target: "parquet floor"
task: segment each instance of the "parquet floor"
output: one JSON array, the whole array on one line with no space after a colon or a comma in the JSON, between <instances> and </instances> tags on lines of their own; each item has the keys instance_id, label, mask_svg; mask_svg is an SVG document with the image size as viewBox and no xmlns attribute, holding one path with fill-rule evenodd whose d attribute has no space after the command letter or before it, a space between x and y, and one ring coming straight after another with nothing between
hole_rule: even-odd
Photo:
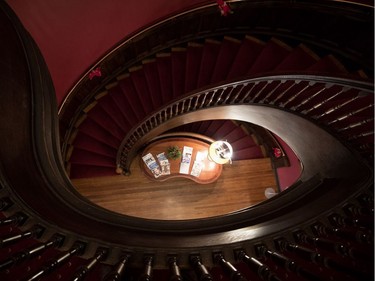
<instances>
[{"instance_id":1,"label":"parquet floor","mask_svg":"<svg viewBox=\"0 0 375 281\"><path fill-rule=\"evenodd\" d=\"M143 173L140 168L139 159L134 160L131 169L132 174L128 176L116 175L118 176L84 179L73 180L73 184L80 193L94 203L111 211L130 216L161 220L182 220L197 219L217 216L237 211L254 205L266 199L264 192L267 187L272 187L277 190L275 177L269 157L261 159L256 159L237 161L230 165L224 165L222 174L216 182L202 185L185 178L175 178L162 182L150 180Z\"/></svg>"}]
</instances>

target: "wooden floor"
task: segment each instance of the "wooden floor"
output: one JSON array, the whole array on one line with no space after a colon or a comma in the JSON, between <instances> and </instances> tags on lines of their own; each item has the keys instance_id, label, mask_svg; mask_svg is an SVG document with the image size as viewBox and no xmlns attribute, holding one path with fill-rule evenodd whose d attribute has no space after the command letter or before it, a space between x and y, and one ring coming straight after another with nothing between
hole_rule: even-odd
<instances>
[{"instance_id":1,"label":"wooden floor","mask_svg":"<svg viewBox=\"0 0 375 281\"><path fill-rule=\"evenodd\" d=\"M269 157L262 159L257 159L237 161L230 165L224 165L222 174L216 182L202 185L185 178L175 178L162 182L154 181L147 178L139 167L139 158L133 161L131 172L131 176L119 176L84 179L77 179L72 181L77 190L84 196L94 203L111 211L126 215L150 219L167 220L183 220L204 218L227 214L256 204L267 199L264 194L266 187L272 187L277 190L275 177Z\"/></svg>"}]
</instances>

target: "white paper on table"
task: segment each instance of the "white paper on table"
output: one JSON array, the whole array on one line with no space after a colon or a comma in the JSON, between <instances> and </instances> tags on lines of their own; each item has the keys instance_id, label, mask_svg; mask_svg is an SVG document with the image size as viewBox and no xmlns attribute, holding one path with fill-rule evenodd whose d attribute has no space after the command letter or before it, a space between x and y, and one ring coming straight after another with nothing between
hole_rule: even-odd
<instances>
[{"instance_id":1,"label":"white paper on table","mask_svg":"<svg viewBox=\"0 0 375 281\"><path fill-rule=\"evenodd\" d=\"M191 171L191 175L196 176L194 177L199 177L201 172L203 168L203 163L200 161L195 161L194 163Z\"/></svg>"},{"instance_id":2,"label":"white paper on table","mask_svg":"<svg viewBox=\"0 0 375 281\"><path fill-rule=\"evenodd\" d=\"M185 163L190 164L192 156L193 150L193 148L192 147L184 146L182 156L182 163Z\"/></svg>"},{"instance_id":3,"label":"white paper on table","mask_svg":"<svg viewBox=\"0 0 375 281\"><path fill-rule=\"evenodd\" d=\"M208 152L206 151L198 151L196 157L195 161L197 162L201 162L204 161L207 156Z\"/></svg>"},{"instance_id":4,"label":"white paper on table","mask_svg":"<svg viewBox=\"0 0 375 281\"><path fill-rule=\"evenodd\" d=\"M180 173L185 174L189 174L190 163L181 163L180 166Z\"/></svg>"}]
</instances>

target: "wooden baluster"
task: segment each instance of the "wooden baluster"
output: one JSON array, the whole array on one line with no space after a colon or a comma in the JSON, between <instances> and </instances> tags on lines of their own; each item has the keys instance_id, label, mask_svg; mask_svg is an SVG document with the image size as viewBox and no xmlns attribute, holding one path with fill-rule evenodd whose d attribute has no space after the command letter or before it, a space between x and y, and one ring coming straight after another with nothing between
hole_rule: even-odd
<instances>
[{"instance_id":1,"label":"wooden baluster","mask_svg":"<svg viewBox=\"0 0 375 281\"><path fill-rule=\"evenodd\" d=\"M144 270L139 279L139 281L151 281L152 279L153 261L154 257L149 255L144 258Z\"/></svg>"},{"instance_id":2,"label":"wooden baluster","mask_svg":"<svg viewBox=\"0 0 375 281\"><path fill-rule=\"evenodd\" d=\"M233 94L234 91L235 93L237 86L238 85L234 85L230 88L229 93L227 93L225 98L222 103L223 104L228 104L228 100L232 100L231 98Z\"/></svg>"},{"instance_id":3,"label":"wooden baluster","mask_svg":"<svg viewBox=\"0 0 375 281\"><path fill-rule=\"evenodd\" d=\"M347 252L348 256L356 260L358 259L367 260L371 257L372 253L368 250L368 246L364 247L359 247L350 243L352 241L363 243L366 239L368 244L371 244L372 240L372 236L359 231L357 229L353 230L345 228L331 228L327 227L319 223L315 223L312 227L314 234L318 236L324 236L328 234L332 234L347 240L351 240L347 245L348 250Z\"/></svg>"},{"instance_id":4,"label":"wooden baluster","mask_svg":"<svg viewBox=\"0 0 375 281\"><path fill-rule=\"evenodd\" d=\"M28 217L24 214L20 212L19 212L7 218L0 220L0 226L8 225L10 224L21 225L26 221Z\"/></svg>"},{"instance_id":5,"label":"wooden baluster","mask_svg":"<svg viewBox=\"0 0 375 281\"><path fill-rule=\"evenodd\" d=\"M222 104L221 102L223 98L223 95L225 91L228 88L226 87L213 91L216 93L216 92L220 92L219 93L215 100L217 101L213 104L216 106ZM212 101L212 97L211 100L209 101Z\"/></svg>"},{"instance_id":6,"label":"wooden baluster","mask_svg":"<svg viewBox=\"0 0 375 281\"><path fill-rule=\"evenodd\" d=\"M213 101L217 99L217 95L216 97L218 90L219 89L215 89L215 90L212 91L214 92L210 92L211 96L211 97L207 103L204 107L211 107L213 103L214 105L217 103L213 102Z\"/></svg>"},{"instance_id":7,"label":"wooden baluster","mask_svg":"<svg viewBox=\"0 0 375 281\"><path fill-rule=\"evenodd\" d=\"M261 100L260 99L259 103L264 103L268 104L270 101L268 100L271 95L282 85L285 83L285 80L279 80L281 81L275 80L277 81L272 81L273 83L277 83L277 84L272 90L268 92L266 96Z\"/></svg>"},{"instance_id":8,"label":"wooden baluster","mask_svg":"<svg viewBox=\"0 0 375 281\"><path fill-rule=\"evenodd\" d=\"M315 247L316 248L321 248L328 251L338 254L342 256L347 256L348 254L348 250L347 246L342 243L339 243L325 238L319 237L312 237L306 234L306 233L302 231L298 231L294 233L297 242L303 242L311 245Z\"/></svg>"},{"instance_id":9,"label":"wooden baluster","mask_svg":"<svg viewBox=\"0 0 375 281\"><path fill-rule=\"evenodd\" d=\"M358 98L357 96L352 98L348 100L347 100L340 104L334 106L330 108L321 114L317 116L316 115L316 119L320 119L322 117L332 113L333 112L340 109L341 108L346 105L357 99ZM338 119L336 121L336 119L332 121L327 124L335 123Z\"/></svg>"},{"instance_id":10,"label":"wooden baluster","mask_svg":"<svg viewBox=\"0 0 375 281\"><path fill-rule=\"evenodd\" d=\"M350 217L363 216L367 216L372 218L373 214L373 210L368 208L362 207L357 206L353 204L348 204L344 206L343 209L346 215L347 215Z\"/></svg>"},{"instance_id":11,"label":"wooden baluster","mask_svg":"<svg viewBox=\"0 0 375 281\"><path fill-rule=\"evenodd\" d=\"M354 267L358 264L352 262L350 263L346 262L343 258L339 259L324 256L317 252L310 255L315 263L319 264L327 268L336 270L350 275L357 278L359 277L368 278L367 273L363 272ZM343 257L349 255L347 247L339 243L336 243L328 240L324 240L319 238L311 237L301 231L297 231L294 235L297 242L303 242L311 245L316 248L322 248L326 250L330 250L339 254ZM297 249L298 247L301 249L302 247L290 244L289 248Z\"/></svg>"},{"instance_id":12,"label":"wooden baluster","mask_svg":"<svg viewBox=\"0 0 375 281\"><path fill-rule=\"evenodd\" d=\"M237 91L235 95L231 100L230 104L237 104L239 101L238 97L239 99L239 97L243 92L246 87L247 87L248 83L245 83L240 85L240 89Z\"/></svg>"},{"instance_id":13,"label":"wooden baluster","mask_svg":"<svg viewBox=\"0 0 375 281\"><path fill-rule=\"evenodd\" d=\"M42 277L51 272L55 269L60 266L68 260L71 256L81 254L84 250L86 245L82 242L76 242L70 250L66 252L57 258L53 260L46 265L40 270L30 277L25 280L30 281L38 280Z\"/></svg>"},{"instance_id":14,"label":"wooden baluster","mask_svg":"<svg viewBox=\"0 0 375 281\"><path fill-rule=\"evenodd\" d=\"M10 208L13 204L13 202L9 199L11 198L5 197L0 199L0 211L5 211Z\"/></svg>"},{"instance_id":15,"label":"wooden baluster","mask_svg":"<svg viewBox=\"0 0 375 281\"><path fill-rule=\"evenodd\" d=\"M262 280L269 281L280 281L283 279L280 279L274 272L273 273L269 267L253 257L248 256L244 250L239 250L234 252L238 260L240 260L246 263L250 269L258 275Z\"/></svg>"},{"instance_id":16,"label":"wooden baluster","mask_svg":"<svg viewBox=\"0 0 375 281\"><path fill-rule=\"evenodd\" d=\"M294 107L294 110L296 110L301 106L307 103L315 97L322 93L326 88L322 88L314 93L310 96L306 98ZM308 110L304 111L305 114L307 114L310 110L315 109L321 106L324 102L320 102L322 103L319 103Z\"/></svg>"},{"instance_id":17,"label":"wooden baluster","mask_svg":"<svg viewBox=\"0 0 375 281\"><path fill-rule=\"evenodd\" d=\"M104 279L104 281L119 281L121 280L125 270L127 262L129 261L131 255L127 253L125 253L125 254L121 256L120 260L117 264L114 270L112 271L108 274L106 276Z\"/></svg>"},{"instance_id":18,"label":"wooden baluster","mask_svg":"<svg viewBox=\"0 0 375 281\"><path fill-rule=\"evenodd\" d=\"M258 83L259 82L256 82L252 84L250 88L246 93L243 98L239 101L240 105L241 103L245 103L249 102L247 100L250 95L251 97L252 91Z\"/></svg>"},{"instance_id":19,"label":"wooden baluster","mask_svg":"<svg viewBox=\"0 0 375 281\"><path fill-rule=\"evenodd\" d=\"M330 223L337 227L327 227L320 223L317 223L311 226L315 235L320 236L324 236L328 234L332 234L344 239L358 242L362 243L366 243L370 244L372 241L372 235L366 233L360 229L356 228L349 228L344 226L344 227L341 226L334 221L332 222L334 223ZM335 221L339 218L335 217Z\"/></svg>"},{"instance_id":20,"label":"wooden baluster","mask_svg":"<svg viewBox=\"0 0 375 281\"><path fill-rule=\"evenodd\" d=\"M293 81L289 81L291 80L287 81L287 83L289 83L291 84L276 97L275 98L273 101L270 101L270 104L276 104L278 101L279 100L289 91L294 87L300 83L300 81L299 80ZM284 81L285 84L286 81Z\"/></svg>"},{"instance_id":21,"label":"wooden baluster","mask_svg":"<svg viewBox=\"0 0 375 281\"><path fill-rule=\"evenodd\" d=\"M264 82L265 81L259 83L264 83L264 84L260 90L258 90L254 97L249 101L253 103L257 102L255 101L263 92L272 81L268 81Z\"/></svg>"},{"instance_id":22,"label":"wooden baluster","mask_svg":"<svg viewBox=\"0 0 375 281\"><path fill-rule=\"evenodd\" d=\"M373 228L373 218L372 216L364 215L354 215L349 217L345 217L338 214L335 214L330 217L331 223L331 224L341 226L348 226L357 228L359 230L366 230L370 232L372 232Z\"/></svg>"},{"instance_id":23,"label":"wooden baluster","mask_svg":"<svg viewBox=\"0 0 375 281\"><path fill-rule=\"evenodd\" d=\"M172 256L168 258L168 262L171 274L170 281L181 281L183 280L180 272L180 269L177 263L177 258L176 256Z\"/></svg>"},{"instance_id":24,"label":"wooden baluster","mask_svg":"<svg viewBox=\"0 0 375 281\"><path fill-rule=\"evenodd\" d=\"M207 92L207 91L202 94L199 94L196 98L195 104L193 110L193 111L198 109L200 108L204 108L207 100L209 96L209 94L212 92Z\"/></svg>"},{"instance_id":25,"label":"wooden baluster","mask_svg":"<svg viewBox=\"0 0 375 281\"><path fill-rule=\"evenodd\" d=\"M202 263L199 255L191 255L189 261L190 259L190 263L194 269L196 274L199 281L211 281L213 280L212 277L205 266Z\"/></svg>"},{"instance_id":26,"label":"wooden baluster","mask_svg":"<svg viewBox=\"0 0 375 281\"><path fill-rule=\"evenodd\" d=\"M325 280L301 266L299 265L294 261L277 252L269 250L264 244L259 244L254 247L258 256L263 257L269 258L279 266L280 266L286 270L289 271L293 272L302 277L308 280L315 281ZM281 247L279 246L277 245L277 247ZM279 242L276 243L279 244Z\"/></svg>"},{"instance_id":27,"label":"wooden baluster","mask_svg":"<svg viewBox=\"0 0 375 281\"><path fill-rule=\"evenodd\" d=\"M315 105L309 109L304 111L305 114L307 114L313 110L314 110L325 104L330 101L342 94L348 91L350 89L348 88L342 88L341 90L332 95L327 96L326 98L319 103ZM320 94L322 91L323 90L327 88L327 87L317 92L317 94ZM316 96L315 93L314 96Z\"/></svg>"},{"instance_id":28,"label":"wooden baluster","mask_svg":"<svg viewBox=\"0 0 375 281\"><path fill-rule=\"evenodd\" d=\"M228 275L231 281L243 281L247 280L230 262L226 261L223 255L219 252L220 253L214 253L213 256L213 260L222 267L224 272Z\"/></svg>"},{"instance_id":29,"label":"wooden baluster","mask_svg":"<svg viewBox=\"0 0 375 281\"><path fill-rule=\"evenodd\" d=\"M373 190L371 190L372 194L371 195L369 194L364 193L360 195L356 198L357 200L361 205L362 206L370 209L370 212L373 213L374 211L374 205Z\"/></svg>"},{"instance_id":30,"label":"wooden baluster","mask_svg":"<svg viewBox=\"0 0 375 281\"><path fill-rule=\"evenodd\" d=\"M64 237L61 235L57 234L52 237L53 238L46 242L45 243L39 244L28 249L18 252L11 257L1 262L0 263L0 270L8 269L8 268L25 260L28 259L35 257L37 255L39 255L47 249L51 247L60 247L64 241Z\"/></svg>"},{"instance_id":31,"label":"wooden baluster","mask_svg":"<svg viewBox=\"0 0 375 281\"><path fill-rule=\"evenodd\" d=\"M303 92L310 87L311 87L310 83L308 83L308 84L292 96L283 104L283 107L287 107L287 104L291 102L295 99Z\"/></svg>"},{"instance_id":32,"label":"wooden baluster","mask_svg":"<svg viewBox=\"0 0 375 281\"><path fill-rule=\"evenodd\" d=\"M10 236L7 237L0 240L0 248L5 246L16 242L22 239L24 239L32 237L39 238L43 233L45 229L45 228L39 225L36 226L31 229L32 230L22 232L22 233Z\"/></svg>"},{"instance_id":33,"label":"wooden baluster","mask_svg":"<svg viewBox=\"0 0 375 281\"><path fill-rule=\"evenodd\" d=\"M84 279L85 277L99 261L104 260L108 253L108 249L104 248L99 248L94 256L87 265L83 266L75 273L73 277L73 281L80 281Z\"/></svg>"}]
</instances>

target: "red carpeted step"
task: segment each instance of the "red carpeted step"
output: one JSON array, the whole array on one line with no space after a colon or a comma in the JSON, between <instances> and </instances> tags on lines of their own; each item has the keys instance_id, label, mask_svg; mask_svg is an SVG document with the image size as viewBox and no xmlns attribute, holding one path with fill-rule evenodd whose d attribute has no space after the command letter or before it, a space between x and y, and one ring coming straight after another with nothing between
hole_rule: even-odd
<instances>
[{"instance_id":1,"label":"red carpeted step","mask_svg":"<svg viewBox=\"0 0 375 281\"><path fill-rule=\"evenodd\" d=\"M73 152L69 160L70 163L72 164L91 165L96 166L111 167L115 167L116 165L115 164L116 158L105 156L100 154L85 150L75 147Z\"/></svg>"},{"instance_id":2,"label":"red carpeted step","mask_svg":"<svg viewBox=\"0 0 375 281\"><path fill-rule=\"evenodd\" d=\"M117 175L115 172L115 167L105 167L89 165L73 164L71 164L70 173L70 178L74 179L83 178L101 177L104 176L112 176Z\"/></svg>"},{"instance_id":3,"label":"red carpeted step","mask_svg":"<svg viewBox=\"0 0 375 281\"><path fill-rule=\"evenodd\" d=\"M212 74L214 69L218 54L220 50L220 46L221 46L220 42L215 40L207 39L204 44L201 62L200 67L200 71L199 73L197 87L199 88L204 86L210 83Z\"/></svg>"},{"instance_id":4,"label":"red carpeted step","mask_svg":"<svg viewBox=\"0 0 375 281\"><path fill-rule=\"evenodd\" d=\"M208 137L214 138L215 133L219 130L222 125L222 122L225 120L212 120L212 121L209 126L206 130L205 135L210 136Z\"/></svg>"},{"instance_id":5,"label":"red carpeted step","mask_svg":"<svg viewBox=\"0 0 375 281\"><path fill-rule=\"evenodd\" d=\"M169 53L160 53L162 54L158 54L156 59L159 79L160 83L161 95L159 98L163 101L163 105L171 101L173 97L172 77L171 68L171 58Z\"/></svg>"},{"instance_id":6,"label":"red carpeted step","mask_svg":"<svg viewBox=\"0 0 375 281\"><path fill-rule=\"evenodd\" d=\"M171 55L172 80L173 97L175 98L184 94L185 86L185 80L186 58L186 49L184 48L172 48Z\"/></svg>"},{"instance_id":7,"label":"red carpeted step","mask_svg":"<svg viewBox=\"0 0 375 281\"><path fill-rule=\"evenodd\" d=\"M118 109L119 110L115 112L121 111L121 116L120 114L116 114L117 118L119 118L121 122L123 122L124 126L129 127L131 128L133 125L137 123L137 118L128 102L127 101L120 87L117 85L109 90L108 96L113 100L114 104Z\"/></svg>"},{"instance_id":8,"label":"red carpeted step","mask_svg":"<svg viewBox=\"0 0 375 281\"><path fill-rule=\"evenodd\" d=\"M191 132L200 134L199 133L199 128L201 124L201 122L196 122L189 124L190 125L188 129Z\"/></svg>"},{"instance_id":9,"label":"red carpeted step","mask_svg":"<svg viewBox=\"0 0 375 281\"><path fill-rule=\"evenodd\" d=\"M200 122L199 121L200 125L198 129L198 132L202 134L206 134L204 133L208 131L207 130L213 121L212 120L209 120Z\"/></svg>"},{"instance_id":10,"label":"red carpeted step","mask_svg":"<svg viewBox=\"0 0 375 281\"><path fill-rule=\"evenodd\" d=\"M232 145L234 151L239 151L247 148L257 146L257 145L251 135L247 135L236 139L231 140L230 144Z\"/></svg>"},{"instance_id":11,"label":"red carpeted step","mask_svg":"<svg viewBox=\"0 0 375 281\"><path fill-rule=\"evenodd\" d=\"M324 74L322 73L331 74L336 74L337 76L337 73L347 74L348 72L342 64L332 55L327 55L316 63L307 69L310 72L316 72L319 74Z\"/></svg>"},{"instance_id":12,"label":"red carpeted step","mask_svg":"<svg viewBox=\"0 0 375 281\"><path fill-rule=\"evenodd\" d=\"M139 67L129 69L130 77L133 83L137 96L140 100L143 111L146 115L154 110L151 98L151 96L147 83L143 68L141 66Z\"/></svg>"},{"instance_id":13,"label":"red carpeted step","mask_svg":"<svg viewBox=\"0 0 375 281\"><path fill-rule=\"evenodd\" d=\"M243 40L229 71L228 75L228 79L241 76L246 74L251 67L254 62L263 49L266 43L263 42L255 38L250 36L246 36L244 40Z\"/></svg>"},{"instance_id":14,"label":"red carpeted step","mask_svg":"<svg viewBox=\"0 0 375 281\"><path fill-rule=\"evenodd\" d=\"M304 70L313 65L319 60L319 58L315 53L305 46L305 45L302 44L297 47L293 49L289 55L276 66L274 70L277 71L286 71L291 70L295 71L300 70Z\"/></svg>"},{"instance_id":15,"label":"red carpeted step","mask_svg":"<svg viewBox=\"0 0 375 281\"><path fill-rule=\"evenodd\" d=\"M222 121L222 123L216 132L214 133L213 138L219 140L225 140L227 135L231 133L235 130L237 129L237 127L232 121L226 120L224 121Z\"/></svg>"},{"instance_id":16,"label":"red carpeted step","mask_svg":"<svg viewBox=\"0 0 375 281\"><path fill-rule=\"evenodd\" d=\"M191 91L197 88L198 77L200 70L200 65L202 57L203 51L203 45L190 42L192 43L188 43L187 51L186 56L186 60L185 81L185 89L184 89L186 93Z\"/></svg>"},{"instance_id":17,"label":"red carpeted step","mask_svg":"<svg viewBox=\"0 0 375 281\"><path fill-rule=\"evenodd\" d=\"M113 119L116 117L108 115L106 111L105 111L99 106L95 106L94 108L87 113L87 119L91 119L91 120L99 125L102 129L106 131L113 136L120 140L124 138L124 133L122 130Z\"/></svg>"},{"instance_id":18,"label":"red carpeted step","mask_svg":"<svg viewBox=\"0 0 375 281\"><path fill-rule=\"evenodd\" d=\"M233 151L233 155L232 160L236 160L253 159L264 158L264 155L262 150L260 146L252 146L254 147L249 147L239 150Z\"/></svg>"},{"instance_id":19,"label":"red carpeted step","mask_svg":"<svg viewBox=\"0 0 375 281\"><path fill-rule=\"evenodd\" d=\"M264 73L272 70L281 62L288 56L292 49L292 48L288 46L284 43L279 40L273 38L269 40L260 53L251 67L246 74Z\"/></svg>"},{"instance_id":20,"label":"red carpeted step","mask_svg":"<svg viewBox=\"0 0 375 281\"><path fill-rule=\"evenodd\" d=\"M150 94L150 99L152 103L154 109L161 107L163 100L162 102L161 96L161 92L159 76L157 75L158 71L158 67L155 59L151 60L147 60L143 61L143 68L144 74L146 79Z\"/></svg>"},{"instance_id":21,"label":"red carpeted step","mask_svg":"<svg viewBox=\"0 0 375 281\"><path fill-rule=\"evenodd\" d=\"M223 41L221 42L221 46L219 52L217 56L215 67L214 67L211 79L211 83L215 83L226 79L229 73L232 64L234 60L241 45L241 41L237 39L229 37L224 37Z\"/></svg>"},{"instance_id":22,"label":"red carpeted step","mask_svg":"<svg viewBox=\"0 0 375 281\"><path fill-rule=\"evenodd\" d=\"M107 131L105 130L96 123L90 119L85 119L81 125L79 127L80 132L81 132L91 137L116 149L117 149L121 142L121 139L118 139L111 134Z\"/></svg>"},{"instance_id":23,"label":"red carpeted step","mask_svg":"<svg viewBox=\"0 0 375 281\"><path fill-rule=\"evenodd\" d=\"M138 122L144 118L145 114L142 104L135 87L134 86L129 74L123 76L121 80L119 80L118 84L121 89L123 93L123 97L126 102L127 106L123 109L126 110L126 108L131 108L132 111L135 115Z\"/></svg>"},{"instance_id":24,"label":"red carpeted step","mask_svg":"<svg viewBox=\"0 0 375 281\"><path fill-rule=\"evenodd\" d=\"M230 143L235 142L235 141L244 137L249 137L249 136L241 127L234 124L235 127L234 128L231 132L225 135L224 138L227 139Z\"/></svg>"},{"instance_id":25,"label":"red carpeted step","mask_svg":"<svg viewBox=\"0 0 375 281\"><path fill-rule=\"evenodd\" d=\"M106 95L99 99L96 106L100 107L105 111L107 115L111 117L114 123L122 130L122 134L124 135L131 129L131 125L128 122L123 115L123 113L119 108L117 104L113 101L112 95L106 94Z\"/></svg>"},{"instance_id":26,"label":"red carpeted step","mask_svg":"<svg viewBox=\"0 0 375 281\"><path fill-rule=\"evenodd\" d=\"M78 133L74 141L74 147L77 148L89 151L103 155L114 158L116 158L117 153L117 149L114 149L114 148L91 137L82 133Z\"/></svg>"}]
</instances>

